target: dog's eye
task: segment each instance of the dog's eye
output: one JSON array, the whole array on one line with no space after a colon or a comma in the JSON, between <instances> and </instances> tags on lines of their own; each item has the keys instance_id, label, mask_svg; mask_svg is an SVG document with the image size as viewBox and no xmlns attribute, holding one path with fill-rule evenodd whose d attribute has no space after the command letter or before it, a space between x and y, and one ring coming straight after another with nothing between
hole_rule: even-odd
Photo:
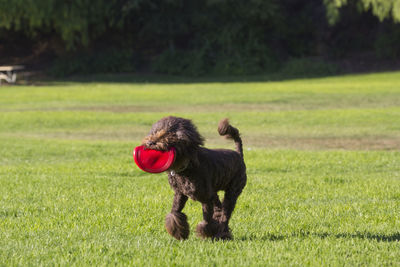
<instances>
[{"instance_id":1,"label":"dog's eye","mask_svg":"<svg viewBox=\"0 0 400 267\"><path fill-rule=\"evenodd\" d=\"M180 139L185 139L185 136L182 131L177 131L176 134L177 138Z\"/></svg>"},{"instance_id":2,"label":"dog's eye","mask_svg":"<svg viewBox=\"0 0 400 267\"><path fill-rule=\"evenodd\" d=\"M149 146L157 145L156 144L156 142L155 142L151 140L150 140L148 141L147 141L146 145Z\"/></svg>"}]
</instances>

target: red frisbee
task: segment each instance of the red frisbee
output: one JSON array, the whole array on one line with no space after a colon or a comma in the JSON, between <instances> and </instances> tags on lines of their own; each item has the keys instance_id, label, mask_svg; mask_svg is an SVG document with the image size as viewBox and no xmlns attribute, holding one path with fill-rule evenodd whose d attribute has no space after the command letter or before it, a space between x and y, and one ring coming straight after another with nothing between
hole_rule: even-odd
<instances>
[{"instance_id":1,"label":"red frisbee","mask_svg":"<svg viewBox=\"0 0 400 267\"><path fill-rule=\"evenodd\" d=\"M152 173L160 173L167 170L173 163L175 159L175 149L173 148L167 151L160 151L151 149L147 149L143 146L138 146L133 150L133 155L135 162L138 167L144 171Z\"/></svg>"}]
</instances>

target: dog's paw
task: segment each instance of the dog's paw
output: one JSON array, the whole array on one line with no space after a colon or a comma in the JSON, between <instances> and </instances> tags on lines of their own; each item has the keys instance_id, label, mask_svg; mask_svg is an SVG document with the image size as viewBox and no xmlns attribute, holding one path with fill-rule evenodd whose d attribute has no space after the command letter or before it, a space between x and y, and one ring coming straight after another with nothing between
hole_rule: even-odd
<instances>
[{"instance_id":1,"label":"dog's paw","mask_svg":"<svg viewBox=\"0 0 400 267\"><path fill-rule=\"evenodd\" d=\"M218 230L218 224L215 222L209 222L203 221L199 223L196 228L196 232L199 237L206 238L213 237L217 234Z\"/></svg>"},{"instance_id":2,"label":"dog's paw","mask_svg":"<svg viewBox=\"0 0 400 267\"><path fill-rule=\"evenodd\" d=\"M167 215L165 219L165 226L168 233L172 236L178 240L180 240L187 239L189 235L190 231L189 225L187 221L187 217L184 213L178 212L174 212L167 214Z\"/></svg>"},{"instance_id":3,"label":"dog's paw","mask_svg":"<svg viewBox=\"0 0 400 267\"><path fill-rule=\"evenodd\" d=\"M215 240L231 240L233 239L232 235L230 231L225 231L221 232L218 232L214 237Z\"/></svg>"}]
</instances>

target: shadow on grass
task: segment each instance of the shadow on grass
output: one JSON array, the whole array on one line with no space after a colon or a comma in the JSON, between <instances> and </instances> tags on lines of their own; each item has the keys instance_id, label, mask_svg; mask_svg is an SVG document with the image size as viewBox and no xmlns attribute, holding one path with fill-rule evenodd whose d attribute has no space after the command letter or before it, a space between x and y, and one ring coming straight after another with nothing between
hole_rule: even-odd
<instances>
[{"instance_id":1,"label":"shadow on grass","mask_svg":"<svg viewBox=\"0 0 400 267\"><path fill-rule=\"evenodd\" d=\"M182 76L161 74L145 73L113 73L77 75L66 77L54 77L43 74L30 73L24 76L25 78L19 80L14 86L23 85L50 86L55 86L73 83L101 83L142 84L167 84L222 83L240 83L263 82L276 82L296 80L332 78L332 77L357 76L372 74L387 73L394 73L400 71L400 65L398 69L369 70L371 71L353 72L339 71L332 73L318 74L318 73L294 74L281 73L281 72L253 75L238 75L222 76L218 75L198 76Z\"/></svg>"},{"instance_id":2,"label":"shadow on grass","mask_svg":"<svg viewBox=\"0 0 400 267\"><path fill-rule=\"evenodd\" d=\"M166 75L143 73L122 73L120 74L96 74L73 76L66 78L39 77L39 79L31 78L27 83L35 85L58 85L64 83L76 82L83 83L116 83L161 84L181 84L204 83L221 83L240 82L244 83L249 82L259 82L282 81L300 79L321 78L345 75L345 73L339 73L324 75L311 74L307 75L291 75L276 73L261 75L214 76L196 77L182 76ZM25 83L21 82L21 86Z\"/></svg>"},{"instance_id":3,"label":"shadow on grass","mask_svg":"<svg viewBox=\"0 0 400 267\"><path fill-rule=\"evenodd\" d=\"M398 231L397 233L389 234L390 235L380 234L365 233L345 234L339 234L333 235L334 237L339 238L355 238L364 239L375 240L379 242L396 242L400 241L400 234Z\"/></svg>"},{"instance_id":4,"label":"shadow on grass","mask_svg":"<svg viewBox=\"0 0 400 267\"><path fill-rule=\"evenodd\" d=\"M332 238L342 239L340 238L349 239L361 239L374 240L380 242L400 242L400 232L395 233L391 234L375 234L367 232L363 233L357 233L342 233L338 234L326 233L295 233L291 235L281 235L269 234L261 236L254 236L252 235L235 238L236 240L245 241L279 241L296 237L300 237L304 238L309 237L318 237L322 239L328 238Z\"/></svg>"},{"instance_id":5,"label":"shadow on grass","mask_svg":"<svg viewBox=\"0 0 400 267\"><path fill-rule=\"evenodd\" d=\"M292 236L287 235L287 236L282 235L268 234L267 235L259 236L249 235L251 236L234 237L234 240L243 241L279 241L290 238Z\"/></svg>"}]
</instances>

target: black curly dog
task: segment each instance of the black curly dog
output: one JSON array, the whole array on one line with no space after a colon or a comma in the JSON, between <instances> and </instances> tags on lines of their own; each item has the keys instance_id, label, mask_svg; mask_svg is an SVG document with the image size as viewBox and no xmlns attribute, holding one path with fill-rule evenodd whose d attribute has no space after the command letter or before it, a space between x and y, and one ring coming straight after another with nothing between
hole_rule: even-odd
<instances>
[{"instance_id":1,"label":"black curly dog","mask_svg":"<svg viewBox=\"0 0 400 267\"><path fill-rule=\"evenodd\" d=\"M165 224L167 232L178 240L187 239L190 231L186 216L182 211L188 198L201 202L203 211L203 221L197 225L196 231L199 237L225 240L233 238L228 224L238 198L246 184L246 168L243 157L242 141L238 130L230 125L228 119L221 120L218 127L218 131L220 135L234 140L236 147L236 151L224 149L211 150L203 147L204 140L190 120L176 117L170 116L161 119L153 125L149 135L141 142L146 148L165 151L172 147L176 148L176 157L172 166L167 170L169 183L175 192L171 213L166 216ZM225 191L224 199L221 204L217 192L221 190Z\"/></svg>"}]
</instances>

